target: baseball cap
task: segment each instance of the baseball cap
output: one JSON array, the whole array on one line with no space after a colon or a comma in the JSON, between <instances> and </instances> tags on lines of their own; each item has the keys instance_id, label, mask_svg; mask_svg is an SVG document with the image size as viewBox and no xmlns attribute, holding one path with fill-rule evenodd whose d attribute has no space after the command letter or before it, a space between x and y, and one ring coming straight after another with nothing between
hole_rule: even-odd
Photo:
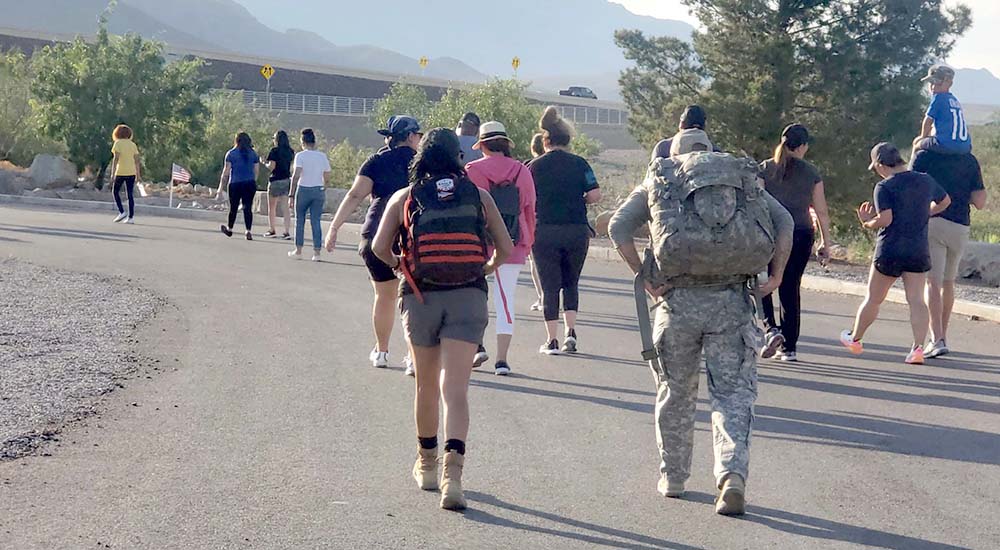
<instances>
[{"instance_id":1,"label":"baseball cap","mask_svg":"<svg viewBox=\"0 0 1000 550\"><path fill-rule=\"evenodd\" d=\"M378 130L378 133L383 136L403 137L413 133L420 133L420 127L419 122L413 117L406 115L397 115L391 117L388 121L385 129Z\"/></svg>"},{"instance_id":2,"label":"baseball cap","mask_svg":"<svg viewBox=\"0 0 1000 550\"><path fill-rule=\"evenodd\" d=\"M931 81L936 82L940 82L954 79L955 75L955 70L945 64L935 64L928 69L927 75L920 81L925 82Z\"/></svg>"},{"instance_id":3,"label":"baseball cap","mask_svg":"<svg viewBox=\"0 0 1000 550\"><path fill-rule=\"evenodd\" d=\"M695 128L681 130L673 137L670 151L670 155L673 156L690 153L696 150L713 151L713 146L706 132L703 130ZM695 147L700 144L704 149Z\"/></svg>"},{"instance_id":4,"label":"baseball cap","mask_svg":"<svg viewBox=\"0 0 1000 550\"><path fill-rule=\"evenodd\" d=\"M680 125L682 129L699 128L703 130L705 129L707 119L707 115L702 107L698 105L688 105L682 114L680 120Z\"/></svg>"},{"instance_id":5,"label":"baseball cap","mask_svg":"<svg viewBox=\"0 0 1000 550\"><path fill-rule=\"evenodd\" d=\"M467 123L471 124L475 126L479 126L481 124L481 120L477 114L473 112L467 112L461 117L460 123Z\"/></svg>"},{"instance_id":6,"label":"baseball cap","mask_svg":"<svg viewBox=\"0 0 1000 550\"><path fill-rule=\"evenodd\" d=\"M479 137L477 143L472 147L475 149L479 149L481 143L499 139L506 139L514 148L514 144L508 135L506 129L502 123L494 121L490 121L480 126Z\"/></svg>"},{"instance_id":7,"label":"baseball cap","mask_svg":"<svg viewBox=\"0 0 1000 550\"><path fill-rule=\"evenodd\" d=\"M812 142L813 140L805 126L801 124L796 123L788 126L783 130L781 135L782 139L782 143L791 149L796 149L801 146Z\"/></svg>"},{"instance_id":8,"label":"baseball cap","mask_svg":"<svg viewBox=\"0 0 1000 550\"><path fill-rule=\"evenodd\" d=\"M881 164L885 166L894 167L905 163L898 149L894 144L887 142L881 142L873 147L870 154L871 162L869 166L869 170L873 170L877 164Z\"/></svg>"}]
</instances>

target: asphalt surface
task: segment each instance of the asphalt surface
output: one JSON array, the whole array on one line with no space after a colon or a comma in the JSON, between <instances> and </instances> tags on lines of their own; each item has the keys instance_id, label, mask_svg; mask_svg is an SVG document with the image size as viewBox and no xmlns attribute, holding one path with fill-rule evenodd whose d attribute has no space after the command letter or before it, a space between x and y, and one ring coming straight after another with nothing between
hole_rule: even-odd
<instances>
[{"instance_id":1,"label":"asphalt surface","mask_svg":"<svg viewBox=\"0 0 1000 550\"><path fill-rule=\"evenodd\" d=\"M132 226L111 225L112 216L0 208L0 254L43 266L129 278L170 303L140 331L134 354L162 367L148 378L141 374L99 402L100 415L66 427L44 455L0 463L0 549L101 548L671 548L880 548L909 549L996 548L1000 543L1000 346L1000 327L956 318L949 343L958 353L923 367L901 363L910 339L905 308L889 305L867 339L868 351L859 358L846 355L834 340L857 306L859 298L807 293L799 364L762 363L745 519L715 516L710 427L702 380L693 474L684 500L665 500L656 491L658 459L654 439L652 378L640 360L628 280L621 265L591 262L586 269L579 331L580 356L544 358L535 353L543 338L540 315L528 311L530 281L521 279L518 332L511 358L516 377L496 378L488 370L474 374L470 396L473 416L464 480L471 509L462 514L438 510L436 495L418 491L409 476L415 449L411 408L412 382L399 367L379 371L368 366L370 287L347 234L343 248L319 264L288 261L284 241L225 239L211 223L147 218ZM392 347L394 361L403 356L398 330Z\"/></svg>"}]
</instances>

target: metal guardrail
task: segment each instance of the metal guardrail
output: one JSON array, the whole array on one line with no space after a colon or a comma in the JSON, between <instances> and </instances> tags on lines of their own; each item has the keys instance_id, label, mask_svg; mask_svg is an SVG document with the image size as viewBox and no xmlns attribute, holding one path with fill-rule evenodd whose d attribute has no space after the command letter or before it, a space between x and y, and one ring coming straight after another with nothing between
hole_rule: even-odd
<instances>
[{"instance_id":1,"label":"metal guardrail","mask_svg":"<svg viewBox=\"0 0 1000 550\"><path fill-rule=\"evenodd\" d=\"M232 93L240 94L245 104L255 109L262 109L290 113L335 116L347 116L366 117L373 113L380 98L364 98L263 92L244 90ZM562 116L577 125L623 126L627 124L628 114L625 110L607 108L570 106L558 106Z\"/></svg>"},{"instance_id":2,"label":"metal guardrail","mask_svg":"<svg viewBox=\"0 0 1000 550\"><path fill-rule=\"evenodd\" d=\"M257 109L264 109L289 113L338 116L349 116L366 117L374 112L378 99L281 93L270 93L245 90L241 92L245 105Z\"/></svg>"}]
</instances>

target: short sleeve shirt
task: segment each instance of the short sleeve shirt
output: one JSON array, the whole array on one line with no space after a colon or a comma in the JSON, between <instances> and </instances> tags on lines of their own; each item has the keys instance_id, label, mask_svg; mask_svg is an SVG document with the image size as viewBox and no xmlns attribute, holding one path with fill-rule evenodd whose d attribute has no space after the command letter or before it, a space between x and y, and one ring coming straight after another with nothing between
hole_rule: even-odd
<instances>
[{"instance_id":1,"label":"short sleeve shirt","mask_svg":"<svg viewBox=\"0 0 1000 550\"><path fill-rule=\"evenodd\" d=\"M952 93L939 93L933 95L932 101L925 115L934 121L935 136L940 147L950 152L959 153L966 153L971 152L972 146L971 136L965 119L961 103Z\"/></svg>"},{"instance_id":2,"label":"short sleeve shirt","mask_svg":"<svg viewBox=\"0 0 1000 550\"><path fill-rule=\"evenodd\" d=\"M970 153L962 155L945 154L929 150L921 150L914 155L912 167L914 171L929 174L948 194L952 201L949 207L937 216L967 227L971 225L970 206L972 192L985 189L981 169L978 159Z\"/></svg>"},{"instance_id":3,"label":"short sleeve shirt","mask_svg":"<svg viewBox=\"0 0 1000 550\"><path fill-rule=\"evenodd\" d=\"M229 183L236 183L255 182L256 178L254 172L254 167L259 163L260 159L256 152L252 150L242 151L237 148L229 150L224 160L232 165Z\"/></svg>"},{"instance_id":4,"label":"short sleeve shirt","mask_svg":"<svg viewBox=\"0 0 1000 550\"><path fill-rule=\"evenodd\" d=\"M268 179L273 182L290 179L291 175L291 166L295 156L294 150L290 148L276 148L271 149L266 159L269 162L274 162L275 166Z\"/></svg>"},{"instance_id":5,"label":"short sleeve shirt","mask_svg":"<svg viewBox=\"0 0 1000 550\"><path fill-rule=\"evenodd\" d=\"M533 160L529 166L535 183L537 202L536 200L537 224L553 224L557 225L588 224L586 203L584 198L585 194L599 187L594 171L586 160L578 156L562 150L553 150Z\"/></svg>"},{"instance_id":6,"label":"short sleeve shirt","mask_svg":"<svg viewBox=\"0 0 1000 550\"><path fill-rule=\"evenodd\" d=\"M112 154L118 155L118 164L115 176L137 176L137 157L139 153L137 146L131 139L122 139L115 141L112 147Z\"/></svg>"},{"instance_id":7,"label":"short sleeve shirt","mask_svg":"<svg viewBox=\"0 0 1000 550\"><path fill-rule=\"evenodd\" d=\"M889 259L899 261L929 261L928 224L930 216L930 202L941 202L947 194L930 176L919 172L907 171L892 176L876 184L874 192L874 204L877 211L881 213L886 210L892 210L892 223L878 232L875 255L875 259Z\"/></svg>"},{"instance_id":8,"label":"short sleeve shirt","mask_svg":"<svg viewBox=\"0 0 1000 550\"><path fill-rule=\"evenodd\" d=\"M314 150L307 150L296 153L293 170L303 169L297 186L304 188L319 187L324 187L325 183L325 175L332 170L327 155L322 152Z\"/></svg>"},{"instance_id":9,"label":"short sleeve shirt","mask_svg":"<svg viewBox=\"0 0 1000 550\"><path fill-rule=\"evenodd\" d=\"M761 171L765 184L765 189L786 208L793 218L796 230L812 229L813 225L809 209L812 204L813 193L816 185L823 181L817 169L809 162L793 157L788 159L786 166L784 170L771 159L761 164Z\"/></svg>"},{"instance_id":10,"label":"short sleeve shirt","mask_svg":"<svg viewBox=\"0 0 1000 550\"><path fill-rule=\"evenodd\" d=\"M415 155L415 151L409 147L402 146L394 149L383 149L368 158L359 170L358 175L366 177L372 180L373 184L371 195L371 203L362 230L362 237L371 239L377 230L388 201L393 194L409 185L409 167Z\"/></svg>"}]
</instances>

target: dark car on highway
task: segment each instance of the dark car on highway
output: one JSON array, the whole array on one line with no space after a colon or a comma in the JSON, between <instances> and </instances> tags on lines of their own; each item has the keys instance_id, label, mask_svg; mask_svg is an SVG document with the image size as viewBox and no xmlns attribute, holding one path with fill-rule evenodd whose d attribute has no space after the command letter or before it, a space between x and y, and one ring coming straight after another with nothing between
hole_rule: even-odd
<instances>
[{"instance_id":1,"label":"dark car on highway","mask_svg":"<svg viewBox=\"0 0 1000 550\"><path fill-rule=\"evenodd\" d=\"M595 93L589 88L578 86L571 86L565 90L560 90L559 94L562 96L567 96L590 99L598 99Z\"/></svg>"}]
</instances>

